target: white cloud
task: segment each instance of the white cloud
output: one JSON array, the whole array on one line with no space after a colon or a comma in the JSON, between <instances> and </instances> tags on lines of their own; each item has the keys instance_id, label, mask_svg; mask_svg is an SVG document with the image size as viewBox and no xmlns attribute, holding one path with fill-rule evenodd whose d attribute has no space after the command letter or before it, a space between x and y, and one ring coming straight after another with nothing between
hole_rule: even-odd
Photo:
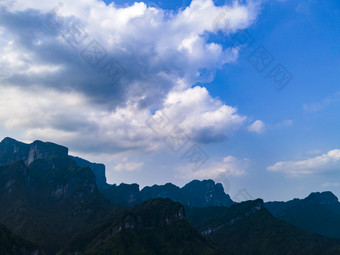
<instances>
[{"instance_id":1,"label":"white cloud","mask_svg":"<svg viewBox=\"0 0 340 255\"><path fill-rule=\"evenodd\" d=\"M340 167L340 150L334 149L325 154L303 160L293 161L282 161L278 162L271 166L267 167L267 171L280 172L294 176L303 175L307 175L321 173L327 171L333 170Z\"/></svg>"},{"instance_id":2,"label":"white cloud","mask_svg":"<svg viewBox=\"0 0 340 255\"><path fill-rule=\"evenodd\" d=\"M146 127L145 121L150 115L147 110L134 111L129 108L118 108L114 111L110 112L104 108L89 102L83 95L76 93L63 93L53 90L47 90L25 91L16 87L10 88L6 88L0 87L0 93L5 96L0 98L0 120L4 128L8 130L16 130L21 131L22 136L17 139L28 140L33 140L38 139L52 141L69 146L76 151L111 152L123 150L142 148L151 149L153 145L152 140L156 139L152 131Z\"/></svg>"},{"instance_id":3,"label":"white cloud","mask_svg":"<svg viewBox=\"0 0 340 255\"><path fill-rule=\"evenodd\" d=\"M331 187L339 187L340 186L340 182L326 182L328 183L323 183L321 186L326 188Z\"/></svg>"},{"instance_id":4,"label":"white cloud","mask_svg":"<svg viewBox=\"0 0 340 255\"><path fill-rule=\"evenodd\" d=\"M164 111L171 119L172 125L176 125L183 129L192 140L205 143L221 141L243 126L246 117L238 113L236 108L227 105L218 99L212 98L204 87L191 87L198 82L210 82L214 75L202 76L202 70L212 74L225 64L233 62L238 56L237 49L229 48L225 49L217 42L208 42L206 33L216 33L218 28L227 34L248 27L256 18L259 6L251 2L246 5L215 6L212 0L194 0L186 9L172 12L153 7L149 7L144 3L136 3L130 6L120 8L111 3L108 7L102 1L90 0L63 1L63 5L37 0L13 0L0 3L0 26L1 30L0 45L0 94L0 119L2 128L6 130L15 130L22 135L16 138L27 141L36 139L49 140L67 145L75 151L101 153L135 149L148 151L158 149L164 145L161 136L157 136L145 123L155 109ZM125 69L125 75L112 87L105 76L91 67L79 54L93 38L98 41L107 52L107 59L113 59ZM76 25L89 36L77 46L72 48L59 31L51 30L46 23L47 14L55 7L54 11L62 18L62 27ZM220 13L228 12L228 30L220 24L215 27L216 18Z\"/></svg>"},{"instance_id":5,"label":"white cloud","mask_svg":"<svg viewBox=\"0 0 340 255\"><path fill-rule=\"evenodd\" d=\"M196 179L213 179L218 182L222 180L227 177L236 176L241 176L246 174L246 170L248 163L247 159L240 160L233 156L227 156L219 161L212 161L203 166L197 170L191 169L190 165L186 165L182 166L177 169L178 173L177 177L183 179L189 179L187 180Z\"/></svg>"},{"instance_id":6,"label":"white cloud","mask_svg":"<svg viewBox=\"0 0 340 255\"><path fill-rule=\"evenodd\" d=\"M134 171L138 170L142 168L144 164L143 162L127 162L127 159L122 160L125 162L121 163L120 163L114 167L114 170L117 171Z\"/></svg>"},{"instance_id":7,"label":"white cloud","mask_svg":"<svg viewBox=\"0 0 340 255\"><path fill-rule=\"evenodd\" d=\"M257 120L251 124L248 128L249 131L252 132L259 133L263 133L265 129L265 125L261 120Z\"/></svg>"},{"instance_id":8,"label":"white cloud","mask_svg":"<svg viewBox=\"0 0 340 255\"><path fill-rule=\"evenodd\" d=\"M313 149L315 150L310 150L306 152L306 155L311 156L315 156L321 154L322 154L322 150L318 149Z\"/></svg>"},{"instance_id":9,"label":"white cloud","mask_svg":"<svg viewBox=\"0 0 340 255\"><path fill-rule=\"evenodd\" d=\"M325 98L319 102L314 103L310 104L304 104L303 107L304 111L311 113L314 112L318 112L330 106L339 102L340 100L340 92L337 92Z\"/></svg>"},{"instance_id":10,"label":"white cloud","mask_svg":"<svg viewBox=\"0 0 340 255\"><path fill-rule=\"evenodd\" d=\"M103 107L93 104L82 95L78 93L62 93L51 89L40 91L26 91L16 87L10 88L0 87L0 94L5 95L0 98L0 121L5 129L21 131L23 137L17 139L30 140L39 139L52 141L67 145L72 145L72 149L80 151L111 152L134 149L153 151L165 145L162 139L174 126L179 126L193 141L210 142L221 141L243 124L245 117L238 115L236 109L225 105L220 101L211 97L205 88L197 87L178 93L171 93L165 101L162 111L169 117L170 123L163 133L156 134L147 126L146 121L152 116L147 109L137 109L136 102L130 100L127 107L120 107L110 112Z\"/></svg>"},{"instance_id":11,"label":"white cloud","mask_svg":"<svg viewBox=\"0 0 340 255\"><path fill-rule=\"evenodd\" d=\"M185 89L198 82L209 82L213 76L201 77L201 69L213 73L224 64L234 61L238 54L237 49L229 48L225 49L216 42L209 42L205 33L213 33L217 32L214 22L216 17L221 13L227 12L228 21L232 24L226 34L247 27L255 20L259 7L251 2L247 5L215 6L212 0L195 0L185 9L174 13L153 7L149 7L144 3L138 3L120 9L113 4L107 6L102 2L93 0L83 1L77 0L64 2L62 7L47 2L37 1L12 0L2 11L0 26L5 28L0 56L7 56L0 61L0 67L6 66L12 74L11 82L21 86L21 80L26 79L26 89L29 84L38 84L43 87L50 86L63 90L77 83L76 89L86 95L113 105L120 103L125 103L127 99L134 95L133 91L138 87L144 89L146 102L157 107L170 91L180 83L185 85ZM84 49L91 39L98 41L108 53L108 57L115 59L126 71L125 75L116 86L116 90L108 86L108 81L89 68L83 59L79 56L79 52ZM62 35L67 34L65 27L75 25L87 34L87 38L72 49ZM41 66L47 66L58 72L58 77L66 77L69 81L61 82L52 74L41 72L42 76L36 76L27 71L32 63ZM62 19L61 32L52 31L47 29L46 16L53 8ZM23 23L15 21L22 18ZM11 47L7 44L12 41ZM91 86L87 83L97 84ZM118 102L111 99L116 98Z\"/></svg>"},{"instance_id":12,"label":"white cloud","mask_svg":"<svg viewBox=\"0 0 340 255\"><path fill-rule=\"evenodd\" d=\"M237 114L237 109L223 104L220 100L212 98L206 89L202 87L197 86L183 91L175 92L171 92L165 100L164 105L163 112L172 120L172 124L177 125L184 130L187 135L196 141L203 142L223 141L227 136L232 134L232 132L240 128L246 119L246 117Z\"/></svg>"},{"instance_id":13,"label":"white cloud","mask_svg":"<svg viewBox=\"0 0 340 255\"><path fill-rule=\"evenodd\" d=\"M292 126L294 122L292 121L294 120L285 120L281 122L280 122L275 125L275 127L281 128L282 127L287 127Z\"/></svg>"}]
</instances>

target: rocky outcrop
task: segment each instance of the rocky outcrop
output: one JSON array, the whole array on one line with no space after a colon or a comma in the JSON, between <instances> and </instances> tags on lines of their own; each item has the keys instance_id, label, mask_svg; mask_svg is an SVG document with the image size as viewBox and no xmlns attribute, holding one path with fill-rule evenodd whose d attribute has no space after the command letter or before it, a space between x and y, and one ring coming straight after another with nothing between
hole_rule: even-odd
<instances>
[{"instance_id":1,"label":"rocky outcrop","mask_svg":"<svg viewBox=\"0 0 340 255\"><path fill-rule=\"evenodd\" d=\"M141 191L141 197L142 201L146 201L150 199L157 198L169 198L174 201L180 201L182 197L182 192L180 188L175 185L171 183L168 183L164 185L154 185L150 187L144 187Z\"/></svg>"},{"instance_id":2,"label":"rocky outcrop","mask_svg":"<svg viewBox=\"0 0 340 255\"><path fill-rule=\"evenodd\" d=\"M45 159L47 160L59 157L60 158L64 157L68 157L75 161L78 166L83 167L87 166L92 170L95 175L96 179L96 183L99 188L103 187L108 184L106 184L105 170L105 165L101 164L93 163L78 157L68 156L68 148L52 143L48 142L36 141L30 144L23 143L11 138L7 137L0 142L0 165L8 165L18 161L24 161L27 166L31 164L38 159ZM56 197L60 196L60 190L56 192Z\"/></svg>"},{"instance_id":3,"label":"rocky outcrop","mask_svg":"<svg viewBox=\"0 0 340 255\"><path fill-rule=\"evenodd\" d=\"M26 144L15 140L11 138L5 138L0 144L0 165L7 165L15 162L20 160L24 161L26 165L30 165L34 161L38 159L51 159L57 157L68 157L68 148L52 143L47 142L35 141L30 144Z\"/></svg>"},{"instance_id":4,"label":"rocky outcrop","mask_svg":"<svg viewBox=\"0 0 340 255\"><path fill-rule=\"evenodd\" d=\"M339 203L338 199L332 192L328 191L324 192L317 192L311 193L308 197L304 199L306 203L313 204L327 205L331 204L335 204Z\"/></svg>"},{"instance_id":5,"label":"rocky outcrop","mask_svg":"<svg viewBox=\"0 0 340 255\"><path fill-rule=\"evenodd\" d=\"M231 199L229 195L225 193L222 184L218 183L217 184L212 180L205 180L201 181L195 180L185 185L181 190L182 192L182 200L185 205L193 207L221 206L229 206L234 203Z\"/></svg>"},{"instance_id":6,"label":"rocky outcrop","mask_svg":"<svg viewBox=\"0 0 340 255\"><path fill-rule=\"evenodd\" d=\"M95 181L95 176L89 167L79 167L73 160L68 157L56 157L52 159L36 159L27 166L22 159L10 165L0 167L0 223L4 224L14 233L42 247L46 250L49 250L49 254L53 254L64 245L77 233L81 232L93 221L97 220L99 215L106 213L111 207L109 203L98 190Z\"/></svg>"},{"instance_id":7,"label":"rocky outcrop","mask_svg":"<svg viewBox=\"0 0 340 255\"><path fill-rule=\"evenodd\" d=\"M70 156L70 158L74 160L77 164L78 166L83 167L88 166L92 170L96 177L96 182L99 189L101 189L105 187L107 185L105 173L105 165L103 164L93 163L78 157Z\"/></svg>"},{"instance_id":8,"label":"rocky outcrop","mask_svg":"<svg viewBox=\"0 0 340 255\"><path fill-rule=\"evenodd\" d=\"M155 185L151 187L144 187L140 192L138 184L120 184L119 186L115 185L106 185L104 189L101 190L106 197L110 200L112 204L117 204L123 206L132 206L141 203L150 199L161 198L168 198L175 202L179 202L185 206L196 207L221 206L229 206L234 203L227 194L225 194L222 184L218 183L217 184L212 180L205 180L201 181L195 180L186 185L182 188L179 187L170 183L163 185Z\"/></svg>"},{"instance_id":9,"label":"rocky outcrop","mask_svg":"<svg viewBox=\"0 0 340 255\"><path fill-rule=\"evenodd\" d=\"M124 207L128 206L132 206L140 203L143 202L141 198L140 193L139 185L137 184L128 184L122 183L119 185L114 184L112 185L107 184L104 186L102 186L100 190L112 204L124 206Z\"/></svg>"}]
</instances>

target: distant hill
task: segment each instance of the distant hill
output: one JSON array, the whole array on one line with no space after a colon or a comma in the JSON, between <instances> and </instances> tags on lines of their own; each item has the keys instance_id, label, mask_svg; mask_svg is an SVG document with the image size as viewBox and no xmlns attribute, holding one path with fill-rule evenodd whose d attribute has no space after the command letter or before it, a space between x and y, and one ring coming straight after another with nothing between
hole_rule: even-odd
<instances>
[{"instance_id":1,"label":"distant hill","mask_svg":"<svg viewBox=\"0 0 340 255\"><path fill-rule=\"evenodd\" d=\"M138 184L120 184L119 186L115 185L106 185L99 190L110 200L112 204L117 204L123 206L132 206L154 198L168 198L187 206L201 207L216 206L229 206L234 203L231 199L229 195L225 193L222 184L218 183L217 184L212 180L205 180L201 181L195 180L180 188L170 183L163 185L155 185L151 187L144 187L141 191Z\"/></svg>"},{"instance_id":2,"label":"distant hill","mask_svg":"<svg viewBox=\"0 0 340 255\"><path fill-rule=\"evenodd\" d=\"M60 254L76 254L76 252L83 254L127 254L136 255L143 254L147 255L170 254L216 254L215 248L196 230L185 220L185 214L183 206L168 199L157 199L150 200L134 207L125 209L121 217L112 223L100 227L100 228L81 235L74 240L70 245L63 250Z\"/></svg>"},{"instance_id":3,"label":"distant hill","mask_svg":"<svg viewBox=\"0 0 340 255\"><path fill-rule=\"evenodd\" d=\"M212 242L218 247L218 254L245 254L254 255L258 254L265 255L285 255L289 254L310 255L328 254L326 255L340 254L340 239L331 239L301 230L288 223L273 217L266 209L261 198L253 201L249 201L233 205L229 208L218 207L206 208L187 208L187 217L190 223Z\"/></svg>"},{"instance_id":4,"label":"distant hill","mask_svg":"<svg viewBox=\"0 0 340 255\"><path fill-rule=\"evenodd\" d=\"M274 216L291 223L299 228L326 236L340 238L340 204L337 197L332 192L324 192L312 193L304 199L296 199L286 202L271 202L265 203L265 206Z\"/></svg>"}]
</instances>

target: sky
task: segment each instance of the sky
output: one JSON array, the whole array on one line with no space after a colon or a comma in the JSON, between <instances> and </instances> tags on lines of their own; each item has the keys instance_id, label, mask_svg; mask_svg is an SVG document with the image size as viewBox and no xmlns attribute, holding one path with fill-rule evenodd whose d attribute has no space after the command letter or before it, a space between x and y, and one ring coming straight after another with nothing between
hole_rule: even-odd
<instances>
[{"instance_id":1,"label":"sky","mask_svg":"<svg viewBox=\"0 0 340 255\"><path fill-rule=\"evenodd\" d=\"M139 183L141 187L171 182L181 187L193 179L212 179L223 184L225 190L235 201L261 197L266 201L304 198L312 192L329 190L340 197L340 71L340 1L326 1L308 0L303 1L285 0L214 1L210 0L156 1L139 2L118 0L114 1L90 0L55 1L29 0L0 0L0 139L10 137L26 142L37 140L54 142L69 147L70 154L106 164L106 176L109 183Z\"/></svg>"}]
</instances>

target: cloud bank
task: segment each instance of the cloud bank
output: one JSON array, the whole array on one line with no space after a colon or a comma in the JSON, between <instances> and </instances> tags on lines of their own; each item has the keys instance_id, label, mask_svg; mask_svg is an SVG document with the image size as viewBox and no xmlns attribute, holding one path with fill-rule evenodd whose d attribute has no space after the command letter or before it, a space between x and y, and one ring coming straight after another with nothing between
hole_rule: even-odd
<instances>
[{"instance_id":1,"label":"cloud bank","mask_svg":"<svg viewBox=\"0 0 340 255\"><path fill-rule=\"evenodd\" d=\"M67 1L58 4L37 0L32 1L14 0L9 2L0 2L0 88L2 97L0 99L0 119L4 130L15 130L21 134L20 139L36 139L51 140L72 146L73 150L88 152L112 152L135 149L144 150L154 150L162 146L161 139L144 123L158 110L162 110L169 116L174 124L180 126L193 141L207 143L221 141L237 130L244 124L246 117L238 113L236 108L225 104L221 100L211 97L205 88L195 84L210 82L214 76L214 72L225 64L234 62L238 55L238 48L225 48L217 42L210 42L207 35L219 32L227 34L249 27L255 20L260 6L251 0L246 4L234 3L228 6L215 6L212 0L193 0L187 8L174 12L148 6L141 2L125 7L118 7L113 3L109 5L97 0ZM223 12L228 18L228 26L223 26L225 20L215 19Z\"/></svg>"},{"instance_id":2,"label":"cloud bank","mask_svg":"<svg viewBox=\"0 0 340 255\"><path fill-rule=\"evenodd\" d=\"M271 166L267 168L268 171L277 172L282 172L282 173L294 176L307 175L322 173L328 171L336 169L340 167L340 149L335 149L328 152L328 153L313 157L304 160L294 161L282 161L278 162Z\"/></svg>"}]
</instances>

